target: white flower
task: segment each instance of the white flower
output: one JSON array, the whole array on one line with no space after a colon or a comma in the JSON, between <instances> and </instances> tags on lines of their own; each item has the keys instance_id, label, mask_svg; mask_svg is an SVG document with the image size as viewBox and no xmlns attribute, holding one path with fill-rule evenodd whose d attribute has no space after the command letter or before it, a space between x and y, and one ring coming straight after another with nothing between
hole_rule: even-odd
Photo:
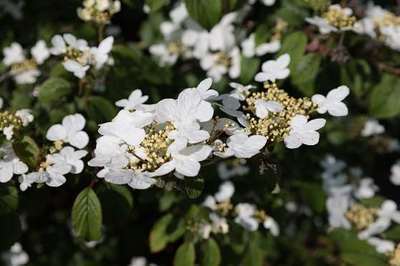
<instances>
[{"instance_id":1,"label":"white flower","mask_svg":"<svg viewBox=\"0 0 400 266\"><path fill-rule=\"evenodd\" d=\"M337 32L338 30L337 28L333 26L327 21L324 18L315 16L315 17L310 18L306 18L306 21L311 24L317 26L321 34L328 34L332 32Z\"/></svg>"},{"instance_id":2,"label":"white flower","mask_svg":"<svg viewBox=\"0 0 400 266\"><path fill-rule=\"evenodd\" d=\"M2 258L6 265L13 266L20 266L25 265L29 262L29 258L28 254L24 251L20 243L16 242L10 249L10 250L2 255Z\"/></svg>"},{"instance_id":3,"label":"white flower","mask_svg":"<svg viewBox=\"0 0 400 266\"><path fill-rule=\"evenodd\" d=\"M355 191L355 196L359 199L363 199L372 198L375 194L375 193L378 189L373 180L374 179L368 178L363 178L360 182L359 186Z\"/></svg>"},{"instance_id":4,"label":"white flower","mask_svg":"<svg viewBox=\"0 0 400 266\"><path fill-rule=\"evenodd\" d=\"M211 221L211 228L213 233L218 234L218 233L225 234L229 232L229 225L226 219L227 218L221 217L215 213L210 213L209 217Z\"/></svg>"},{"instance_id":5,"label":"white flower","mask_svg":"<svg viewBox=\"0 0 400 266\"><path fill-rule=\"evenodd\" d=\"M326 121L325 119L316 119L307 121L307 117L301 115L297 115L290 121L290 131L288 136L284 138L285 146L290 149L294 149L299 147L303 144L308 145L316 145L319 141L320 134L316 131L321 128L325 125Z\"/></svg>"},{"instance_id":6,"label":"white flower","mask_svg":"<svg viewBox=\"0 0 400 266\"><path fill-rule=\"evenodd\" d=\"M64 147L59 153L63 158L66 163L71 166L71 170L70 172L74 174L78 174L82 172L84 167L84 163L81 159L87 155L87 151L83 150L75 150L71 147L67 146L69 147Z\"/></svg>"},{"instance_id":7,"label":"white flower","mask_svg":"<svg viewBox=\"0 0 400 266\"><path fill-rule=\"evenodd\" d=\"M148 96L146 95L143 96L142 91L138 89L136 90L135 90L129 95L128 99L124 99L120 100L115 103L117 107L122 107L126 110L132 111L138 109L140 109L143 104L144 103L148 100Z\"/></svg>"},{"instance_id":8,"label":"white flower","mask_svg":"<svg viewBox=\"0 0 400 266\"><path fill-rule=\"evenodd\" d=\"M80 51L85 51L89 49L88 45L86 41L82 39L78 39L74 36L71 34L65 33L67 34L59 35L55 35L52 39L51 41L53 46L50 50L50 52L54 55L59 55L64 54L68 51L67 50L68 47Z\"/></svg>"},{"instance_id":9,"label":"white flower","mask_svg":"<svg viewBox=\"0 0 400 266\"><path fill-rule=\"evenodd\" d=\"M100 69L107 62L109 58L109 53L111 52L114 40L115 39L111 36L105 39L100 43L98 47L95 47L91 48L91 53L94 59L94 64L96 69Z\"/></svg>"},{"instance_id":10,"label":"white flower","mask_svg":"<svg viewBox=\"0 0 400 266\"><path fill-rule=\"evenodd\" d=\"M251 85L247 85L245 86L241 84L233 82L229 83L229 86L233 88L235 90L233 90L229 93L229 97L230 96L241 101L244 101L250 92L250 90L256 88L255 86Z\"/></svg>"},{"instance_id":11,"label":"white flower","mask_svg":"<svg viewBox=\"0 0 400 266\"><path fill-rule=\"evenodd\" d=\"M258 228L259 224L258 220L254 217L256 210L255 206L248 203L240 203L236 205L235 209L236 215L235 222L239 224L249 231L256 231Z\"/></svg>"},{"instance_id":12,"label":"white flower","mask_svg":"<svg viewBox=\"0 0 400 266\"><path fill-rule=\"evenodd\" d=\"M215 199L219 202L229 201L233 195L235 190L235 188L232 182L228 181L226 181L220 185L218 192L214 195Z\"/></svg>"},{"instance_id":13,"label":"white flower","mask_svg":"<svg viewBox=\"0 0 400 266\"><path fill-rule=\"evenodd\" d=\"M377 135L381 134L385 132L385 130L384 126L380 124L378 120L374 119L368 119L364 125L364 126L361 132L361 136L366 137Z\"/></svg>"},{"instance_id":14,"label":"white flower","mask_svg":"<svg viewBox=\"0 0 400 266\"><path fill-rule=\"evenodd\" d=\"M30 109L20 109L14 114L17 116L21 119L23 126L26 126L33 121L34 118L32 114Z\"/></svg>"},{"instance_id":15,"label":"white flower","mask_svg":"<svg viewBox=\"0 0 400 266\"><path fill-rule=\"evenodd\" d=\"M58 153L53 154L46 155L46 161L42 164L40 169L36 172L32 172L22 176L20 180L20 190L24 191L34 183L44 183L51 187L58 187L65 183L66 181L65 175L70 172L72 168L71 165L67 164L62 155Z\"/></svg>"},{"instance_id":16,"label":"white flower","mask_svg":"<svg viewBox=\"0 0 400 266\"><path fill-rule=\"evenodd\" d=\"M264 43L257 46L256 45L255 34L251 34L247 39L243 41L241 45L242 47L242 52L244 56L251 58L255 56L262 56L268 53L273 53L277 52L280 48L281 46L280 41L276 40L269 43Z\"/></svg>"},{"instance_id":17,"label":"white flower","mask_svg":"<svg viewBox=\"0 0 400 266\"><path fill-rule=\"evenodd\" d=\"M63 120L61 124L57 124L50 127L47 132L46 138L51 141L60 141L71 144L73 146L80 149L84 148L89 142L89 138L86 132L83 131L86 122L84 117L80 114L67 115Z\"/></svg>"},{"instance_id":18,"label":"white flower","mask_svg":"<svg viewBox=\"0 0 400 266\"><path fill-rule=\"evenodd\" d=\"M3 63L7 66L13 65L14 64L23 62L25 59L25 57L23 49L20 44L13 42L10 46L3 49L4 59L3 58Z\"/></svg>"},{"instance_id":19,"label":"white flower","mask_svg":"<svg viewBox=\"0 0 400 266\"><path fill-rule=\"evenodd\" d=\"M279 103L275 101L266 101L261 99L257 99L255 103L256 111L256 116L263 119L264 118L265 118L268 116L269 112L280 112L283 110L283 106Z\"/></svg>"},{"instance_id":20,"label":"white flower","mask_svg":"<svg viewBox=\"0 0 400 266\"><path fill-rule=\"evenodd\" d=\"M155 56L159 58L161 67L162 66L169 65L174 65L177 61L179 57L179 53L176 51L169 49L169 47L165 44L161 43L159 44L155 44L150 46L149 49L150 53Z\"/></svg>"},{"instance_id":21,"label":"white flower","mask_svg":"<svg viewBox=\"0 0 400 266\"><path fill-rule=\"evenodd\" d=\"M320 114L328 113L333 116L345 116L349 113L347 107L342 101L349 95L349 88L346 86L341 86L332 90L328 93L326 97L322 95L318 94L312 96L312 101L319 106L317 110Z\"/></svg>"},{"instance_id":22,"label":"white flower","mask_svg":"<svg viewBox=\"0 0 400 266\"><path fill-rule=\"evenodd\" d=\"M212 81L213 82L211 78L207 78L199 83L199 85L195 88L193 88L193 91L198 92L202 100L211 100L215 99L218 95L218 93L216 90L210 89L212 85Z\"/></svg>"},{"instance_id":23,"label":"white flower","mask_svg":"<svg viewBox=\"0 0 400 266\"><path fill-rule=\"evenodd\" d=\"M24 163L16 156L14 151L11 145L10 144L6 144L0 148L0 182L3 183L10 181L14 174L19 175L26 173L28 170L28 166Z\"/></svg>"},{"instance_id":24,"label":"white flower","mask_svg":"<svg viewBox=\"0 0 400 266\"><path fill-rule=\"evenodd\" d=\"M281 56L276 60L270 60L262 64L262 72L258 73L255 77L256 82L261 82L270 81L274 82L278 79L284 79L288 77L290 73L290 71L288 67L290 63L290 58L289 54L285 54Z\"/></svg>"},{"instance_id":25,"label":"white flower","mask_svg":"<svg viewBox=\"0 0 400 266\"><path fill-rule=\"evenodd\" d=\"M341 186L343 187L332 188L330 191L330 195L326 202L326 206L329 216L329 221L330 227L335 228L341 228L350 229L351 225L345 216L345 214L349 208L351 203L350 198L351 198L350 194L352 190L352 186Z\"/></svg>"},{"instance_id":26,"label":"white flower","mask_svg":"<svg viewBox=\"0 0 400 266\"><path fill-rule=\"evenodd\" d=\"M214 53L209 53L202 57L201 62L200 60L200 65L202 69L207 71L207 75L217 81L219 81L222 77L224 75L228 73L231 79L235 79L240 76L241 66L241 60L240 51L238 47L233 47L232 49L224 52Z\"/></svg>"},{"instance_id":27,"label":"white flower","mask_svg":"<svg viewBox=\"0 0 400 266\"><path fill-rule=\"evenodd\" d=\"M179 174L186 176L192 177L197 176L199 172L201 167L200 162L206 160L209 156L212 150L210 146L206 145L198 144L190 146L186 146L186 142L181 140L174 140L176 141L169 146L168 151L173 159L161 166L159 171L165 174L174 170Z\"/></svg>"},{"instance_id":28,"label":"white flower","mask_svg":"<svg viewBox=\"0 0 400 266\"><path fill-rule=\"evenodd\" d=\"M235 41L234 28L233 23L237 17L237 13L232 12L226 15L221 19L219 23L214 26L211 30L209 34L209 43L211 51L228 51L232 49L235 45Z\"/></svg>"},{"instance_id":29,"label":"white flower","mask_svg":"<svg viewBox=\"0 0 400 266\"><path fill-rule=\"evenodd\" d=\"M110 136L117 137L121 141L127 144L132 146L136 146L141 143L145 136L145 131L142 127L149 125L153 120L153 115L150 113L144 112L140 110L134 112L130 112L126 110L121 110L114 119L110 122L105 123L100 125L98 132L105 136Z\"/></svg>"},{"instance_id":30,"label":"white flower","mask_svg":"<svg viewBox=\"0 0 400 266\"><path fill-rule=\"evenodd\" d=\"M271 217L268 216L265 220L264 219L263 225L265 229L270 230L271 234L274 236L278 236L280 232L279 226L275 220Z\"/></svg>"},{"instance_id":31,"label":"white flower","mask_svg":"<svg viewBox=\"0 0 400 266\"><path fill-rule=\"evenodd\" d=\"M191 143L197 143L205 140L209 138L209 134L206 130L201 130L199 122L208 122L213 116L214 110L210 103L202 99L201 92L195 89L186 89L180 93L177 100L171 99L165 99L159 102L156 108L156 120L161 123L168 122L172 122L176 129L170 133L170 138L174 139L181 138L188 140Z\"/></svg>"},{"instance_id":32,"label":"white flower","mask_svg":"<svg viewBox=\"0 0 400 266\"><path fill-rule=\"evenodd\" d=\"M35 46L31 48L31 53L36 62L40 65L43 64L46 59L49 58L50 54L50 52L46 44L43 40L41 40L37 42Z\"/></svg>"},{"instance_id":33,"label":"white flower","mask_svg":"<svg viewBox=\"0 0 400 266\"><path fill-rule=\"evenodd\" d=\"M91 66L81 64L76 61L72 60L68 60L64 62L63 61L63 65L66 70L73 73L77 78L81 79L84 77L85 77L87 71L90 67Z\"/></svg>"},{"instance_id":34,"label":"white flower","mask_svg":"<svg viewBox=\"0 0 400 266\"><path fill-rule=\"evenodd\" d=\"M261 149L265 146L267 139L263 136L257 135L249 136L244 133L239 133L229 137L227 141L228 148L226 149L224 153L215 152L216 155L225 158L230 156L234 156L238 158L250 158L259 153Z\"/></svg>"},{"instance_id":35,"label":"white flower","mask_svg":"<svg viewBox=\"0 0 400 266\"><path fill-rule=\"evenodd\" d=\"M25 70L14 74L14 78L17 84L31 84L35 83L39 75L40 75L40 71L36 69L28 69L30 70Z\"/></svg>"},{"instance_id":36,"label":"white flower","mask_svg":"<svg viewBox=\"0 0 400 266\"><path fill-rule=\"evenodd\" d=\"M322 17L315 16L311 18L306 18L307 22L318 27L321 34L327 34L331 32L333 32L350 30L354 27L351 24L345 27L338 27L334 26L331 22L326 19ZM349 19L353 12L350 8L342 8L340 5L336 4L335 5L331 5L328 10L327 13L329 13L333 12L337 18L341 20L344 19Z\"/></svg>"},{"instance_id":37,"label":"white flower","mask_svg":"<svg viewBox=\"0 0 400 266\"><path fill-rule=\"evenodd\" d=\"M390 181L395 185L400 185L400 162L398 162L392 166L391 169Z\"/></svg>"},{"instance_id":38,"label":"white flower","mask_svg":"<svg viewBox=\"0 0 400 266\"><path fill-rule=\"evenodd\" d=\"M376 237L372 237L367 240L369 244L373 245L376 249L377 252L380 253L387 254L394 251L395 247L395 246L394 242L387 240L381 239Z\"/></svg>"},{"instance_id":39,"label":"white flower","mask_svg":"<svg viewBox=\"0 0 400 266\"><path fill-rule=\"evenodd\" d=\"M398 225L400 222L400 213L397 209L397 205L394 201L390 200L385 200L382 204L380 208L377 213L378 217L376 221L368 226L368 228L360 232L359 235L360 239L366 239L374 235L380 234L388 229L393 221L397 223Z\"/></svg>"}]
</instances>

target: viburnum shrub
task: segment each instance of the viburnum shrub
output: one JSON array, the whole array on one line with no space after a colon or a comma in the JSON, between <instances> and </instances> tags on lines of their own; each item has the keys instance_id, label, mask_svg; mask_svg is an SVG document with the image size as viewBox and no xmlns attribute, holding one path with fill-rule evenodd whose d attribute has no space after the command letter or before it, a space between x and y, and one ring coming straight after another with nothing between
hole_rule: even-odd
<instances>
[{"instance_id":1,"label":"viburnum shrub","mask_svg":"<svg viewBox=\"0 0 400 266\"><path fill-rule=\"evenodd\" d=\"M397 1L266 0L92 0L48 1L3 0L0 4L0 27L2 55L0 68L0 265L66 265L77 266L96 265L253 266L276 265L309 265L400 266L400 211L397 205L400 180L400 53L400 7Z\"/></svg>"}]
</instances>

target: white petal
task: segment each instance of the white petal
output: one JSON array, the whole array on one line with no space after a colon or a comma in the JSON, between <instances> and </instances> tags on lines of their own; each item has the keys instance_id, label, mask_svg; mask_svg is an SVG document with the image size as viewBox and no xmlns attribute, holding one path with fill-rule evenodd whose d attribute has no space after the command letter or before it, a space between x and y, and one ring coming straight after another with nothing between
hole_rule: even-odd
<instances>
[{"instance_id":1,"label":"white petal","mask_svg":"<svg viewBox=\"0 0 400 266\"><path fill-rule=\"evenodd\" d=\"M48 129L46 136L47 139L53 141L61 140L65 140L67 136L67 133L65 129L62 125L57 124L52 126Z\"/></svg>"}]
</instances>

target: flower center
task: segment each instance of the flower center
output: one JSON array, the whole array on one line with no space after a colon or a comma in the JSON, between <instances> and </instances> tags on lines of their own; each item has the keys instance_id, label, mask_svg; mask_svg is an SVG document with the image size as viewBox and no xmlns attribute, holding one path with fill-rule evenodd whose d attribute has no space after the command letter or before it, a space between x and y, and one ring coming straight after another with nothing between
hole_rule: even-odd
<instances>
[{"instance_id":1,"label":"flower center","mask_svg":"<svg viewBox=\"0 0 400 266\"><path fill-rule=\"evenodd\" d=\"M11 73L14 75L22 73L26 71L35 69L37 68L37 64L36 64L35 60L31 59L27 60L22 61L24 62L13 64L11 67Z\"/></svg>"},{"instance_id":2,"label":"flower center","mask_svg":"<svg viewBox=\"0 0 400 266\"><path fill-rule=\"evenodd\" d=\"M363 206L359 204L355 204L349 209L351 210L347 211L345 215L348 220L358 229L356 230L362 230L366 228L375 221L375 220L377 213L377 209L375 208L368 208Z\"/></svg>"},{"instance_id":3,"label":"flower center","mask_svg":"<svg viewBox=\"0 0 400 266\"><path fill-rule=\"evenodd\" d=\"M351 28L355 24L356 20L355 16L350 16L345 13L342 9L336 8L332 8L331 6L328 11L323 14L322 16L328 23L337 28L342 29L347 28Z\"/></svg>"}]
</instances>

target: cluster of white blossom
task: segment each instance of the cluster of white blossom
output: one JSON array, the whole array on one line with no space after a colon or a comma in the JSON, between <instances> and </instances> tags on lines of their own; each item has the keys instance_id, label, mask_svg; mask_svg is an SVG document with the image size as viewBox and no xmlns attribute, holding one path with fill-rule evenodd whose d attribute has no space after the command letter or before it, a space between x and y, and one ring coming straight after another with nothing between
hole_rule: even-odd
<instances>
[{"instance_id":1,"label":"cluster of white blossom","mask_svg":"<svg viewBox=\"0 0 400 266\"><path fill-rule=\"evenodd\" d=\"M157 264L151 263L149 263L147 258L145 257L133 257L131 260L129 265L127 266L157 266Z\"/></svg>"},{"instance_id":2,"label":"cluster of white blossom","mask_svg":"<svg viewBox=\"0 0 400 266\"><path fill-rule=\"evenodd\" d=\"M279 235L279 226L273 218L269 216L262 210L258 210L255 205L248 203L239 203L235 205L232 204L231 199L235 191L235 188L233 183L229 181L225 181L220 186L218 192L211 196L212 195L207 196L203 204L206 207L210 210L208 221L202 221L199 229L199 233L203 239L208 239L211 233L216 234L225 234L229 232L229 225L228 221L232 220L233 221L249 231L257 231L261 223L265 229L270 230L272 235L276 236Z\"/></svg>"},{"instance_id":3,"label":"cluster of white blossom","mask_svg":"<svg viewBox=\"0 0 400 266\"><path fill-rule=\"evenodd\" d=\"M345 170L346 163L337 159L329 154L321 163L324 170L322 175L324 183L324 187L328 196L326 204L329 216L329 223L332 228L354 229L358 231L358 238L365 240L376 248L377 252L391 255L395 250L395 243L384 238L384 232L388 230L393 224L400 224L400 213L395 202L388 199L382 201L379 207L372 207L364 203L366 199L372 199L379 188L374 183L373 179L369 178L362 178L362 170L358 168L352 168L347 174ZM359 180L354 182L350 182L350 180Z\"/></svg>"},{"instance_id":4,"label":"cluster of white blossom","mask_svg":"<svg viewBox=\"0 0 400 266\"><path fill-rule=\"evenodd\" d=\"M99 71L105 64L112 64L109 54L112 48L114 40L112 36L108 37L101 41L98 47L90 47L86 40L78 39L71 34L66 33L62 35L57 35L52 38L52 46L50 50L51 54L63 57L64 60L63 65L66 70L73 73L77 77L81 79L85 77L87 71L92 67Z\"/></svg>"},{"instance_id":5,"label":"cluster of white blossom","mask_svg":"<svg viewBox=\"0 0 400 266\"><path fill-rule=\"evenodd\" d=\"M80 18L85 21L89 21L94 22L98 24L108 24L111 18L114 14L119 12L121 8L121 4L119 0L83 0L83 8L78 8L77 12L79 17Z\"/></svg>"},{"instance_id":6,"label":"cluster of white blossom","mask_svg":"<svg viewBox=\"0 0 400 266\"><path fill-rule=\"evenodd\" d=\"M39 40L35 45L30 51L31 57L27 58L26 54L22 47L19 43L13 42L10 46L3 49L3 64L9 68L9 73L18 84L34 84L41 73L38 67L44 63L48 59L50 55L49 49L47 48L46 44L43 40Z\"/></svg>"},{"instance_id":7,"label":"cluster of white blossom","mask_svg":"<svg viewBox=\"0 0 400 266\"><path fill-rule=\"evenodd\" d=\"M29 262L29 258L28 254L24 251L21 244L17 242L12 246L8 252L4 252L1 256L3 262L8 266L20 266L25 265Z\"/></svg>"},{"instance_id":8,"label":"cluster of white blossom","mask_svg":"<svg viewBox=\"0 0 400 266\"><path fill-rule=\"evenodd\" d=\"M32 122L34 118L29 109L20 109L15 112L5 111L0 111L0 131L7 141L12 141L17 133L24 127L28 126ZM0 98L0 108L1 110L4 101Z\"/></svg>"},{"instance_id":9,"label":"cluster of white blossom","mask_svg":"<svg viewBox=\"0 0 400 266\"><path fill-rule=\"evenodd\" d=\"M23 159L17 156L13 146L10 142L5 142L0 148L0 182L3 183L10 181L14 175L19 176L20 189L24 191L34 183L45 184L52 187L56 187L60 186L66 182L65 175L69 173L78 174L82 172L84 168L84 164L82 158L87 155L87 151L83 150L89 142L89 138L86 132L83 131L86 122L84 117L80 114L67 115L63 120L61 124L57 124L50 127L47 132L46 138L53 143L50 147L42 147L40 161L30 169L27 164L23 162Z\"/></svg>"},{"instance_id":10,"label":"cluster of white blossom","mask_svg":"<svg viewBox=\"0 0 400 266\"><path fill-rule=\"evenodd\" d=\"M380 7L375 5L371 2L368 6L365 12L365 16L356 23L354 27L355 32L367 35L382 42L386 45L395 50L400 50L400 17L393 13Z\"/></svg>"},{"instance_id":11,"label":"cluster of white blossom","mask_svg":"<svg viewBox=\"0 0 400 266\"><path fill-rule=\"evenodd\" d=\"M286 24L282 20L278 20L271 39L269 42L261 43L256 42L255 34L251 34L246 38L239 38L236 36L246 36L247 32L237 33L241 28L235 28L235 24L240 22L243 18L244 14L248 12L249 6L246 6L241 10L227 14L211 30L207 31L200 26L193 20L189 16L184 3L179 3L170 13L171 20L162 22L160 26L160 30L164 38L164 42L155 44L150 47L150 53L159 58L161 64L166 65L174 65L180 57L184 59L195 59L199 61L202 69L207 71L207 75L216 81L220 80L222 76L227 75L232 79L238 78L241 72L241 56L249 57L260 56L270 53L275 53L280 49L281 45L280 41L282 33L286 29ZM273 3L273 1L264 1L267 2Z\"/></svg>"},{"instance_id":12,"label":"cluster of white blossom","mask_svg":"<svg viewBox=\"0 0 400 266\"><path fill-rule=\"evenodd\" d=\"M316 145L320 139L317 130L324 126L325 118L307 120L312 112L327 113L336 116L347 116L347 106L341 101L349 94L349 88L342 86L329 92L326 97L318 94L310 99L306 98L298 99L291 97L274 83L268 83L289 76L288 66L290 59L287 54L275 60L266 62L263 66L263 71L256 76L256 80L265 81L266 90L258 91L251 86L244 86L236 83L230 84L234 89L231 93L220 95L211 88L213 82L210 78L203 81L195 88L184 89L176 99L165 99L155 104L145 104L148 98L139 90L133 91L129 98L118 101L116 105L123 108L111 122L100 125L99 132L102 136L97 139L97 144L93 159L89 161L89 166L102 168L97 175L109 182L117 184L127 184L136 189L146 189L155 184L159 178L174 172L177 178L198 176L201 166L200 162L217 157L223 158L234 157L243 159L250 158L262 152L266 144L284 141L286 146L291 149L297 148L303 145ZM236 121L215 115L213 105L220 107L221 111L233 117Z\"/></svg>"},{"instance_id":13,"label":"cluster of white blossom","mask_svg":"<svg viewBox=\"0 0 400 266\"><path fill-rule=\"evenodd\" d=\"M353 15L353 10L347 7L342 7L337 4L328 6L328 9L322 12L321 16L315 16L310 18L306 18L307 22L318 27L320 34L328 34L334 32L352 31L359 34L363 34L382 42L389 47L395 50L400 50L400 17L393 13L378 6L377 6L370 2L367 7L362 18L358 19Z\"/></svg>"},{"instance_id":14,"label":"cluster of white blossom","mask_svg":"<svg viewBox=\"0 0 400 266\"><path fill-rule=\"evenodd\" d=\"M357 19L353 15L353 11L349 8L344 8L337 4L333 4L335 5L330 5L326 11L322 12L321 16L315 16L310 18L306 18L306 21L311 24L317 26L321 34L327 34L332 32L336 32L352 30Z\"/></svg>"}]
</instances>

